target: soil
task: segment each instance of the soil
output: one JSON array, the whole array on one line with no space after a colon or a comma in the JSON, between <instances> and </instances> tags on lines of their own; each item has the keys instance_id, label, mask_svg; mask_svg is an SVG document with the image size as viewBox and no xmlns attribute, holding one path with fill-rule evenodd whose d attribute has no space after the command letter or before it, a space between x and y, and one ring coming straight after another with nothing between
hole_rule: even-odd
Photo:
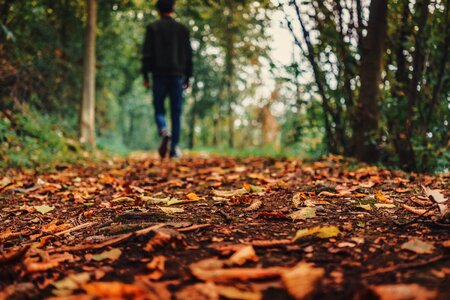
<instances>
[{"instance_id":1,"label":"soil","mask_svg":"<svg viewBox=\"0 0 450 300\"><path fill-rule=\"evenodd\" d=\"M93 165L60 166L53 172L43 173L9 170L0 179L0 291L0 299L86 299L109 298L150 299L270 299L404 299L389 291L406 289L414 292L416 299L450 299L450 226L438 206L424 191L424 186L448 199L450 194L450 175L435 176L409 173L358 164L340 157L332 157L309 163L294 159L238 158L197 155L174 161L161 161L156 156L143 154ZM290 288L283 275L245 277L243 269L258 271L278 267L291 271L300 262L321 273L317 280L306 277L302 284L307 285L300 294ZM223 270L237 270L238 275L230 278L207 279L195 272L196 264L208 259L224 263L223 267L206 269L207 276ZM317 227L330 229L336 226L338 230L327 237L311 234L295 239L297 231ZM250 244L257 255L247 257L239 264L228 264L230 256ZM314 214L293 219L289 214L310 207ZM63 285L60 281L76 274L84 274L89 277ZM110 283L104 292L97 283ZM231 294L224 291L224 287L235 288ZM182 202L167 206L169 200ZM112 254L111 250L120 252L118 257Z\"/></svg>"}]
</instances>

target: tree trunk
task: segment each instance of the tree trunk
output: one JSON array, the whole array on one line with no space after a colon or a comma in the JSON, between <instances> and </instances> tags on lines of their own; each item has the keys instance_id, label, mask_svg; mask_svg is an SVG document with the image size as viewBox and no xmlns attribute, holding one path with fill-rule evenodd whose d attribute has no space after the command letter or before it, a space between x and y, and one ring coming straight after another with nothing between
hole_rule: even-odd
<instances>
[{"instance_id":1,"label":"tree trunk","mask_svg":"<svg viewBox=\"0 0 450 300\"><path fill-rule=\"evenodd\" d=\"M198 92L198 86L196 82L195 82L192 88L192 93L193 105L191 111L190 122L189 126L190 126L189 132L188 143L188 148L192 150L194 148L195 144L195 130L197 114L198 106L198 98L197 100Z\"/></svg>"},{"instance_id":2,"label":"tree trunk","mask_svg":"<svg viewBox=\"0 0 450 300\"><path fill-rule=\"evenodd\" d=\"M97 5L96 0L86 0L88 20L85 32L84 74L83 79L83 83L82 102L80 114L80 141L83 143L87 143L94 147L95 147L95 76L96 68L95 70L96 58L96 21L97 17L96 15Z\"/></svg>"},{"instance_id":3,"label":"tree trunk","mask_svg":"<svg viewBox=\"0 0 450 300\"><path fill-rule=\"evenodd\" d=\"M360 160L368 162L375 162L378 158L377 140L378 136L379 110L378 106L379 96L379 88L381 81L382 60L384 52L387 32L387 8L388 4L387 0L372 0L370 6L370 14L368 28L368 32L363 42L363 51L361 61L361 68L360 72L361 84L359 102L356 109L354 132L354 141L356 157Z\"/></svg>"},{"instance_id":4,"label":"tree trunk","mask_svg":"<svg viewBox=\"0 0 450 300\"><path fill-rule=\"evenodd\" d=\"M234 59L234 38L233 17L233 5L232 2L229 6L230 11L227 17L228 24L228 28L225 39L226 40L225 55L225 76L227 93L228 115L228 127L229 132L228 141L228 146L233 149L234 147L234 114L233 110L234 94L234 74L235 70Z\"/></svg>"}]
</instances>

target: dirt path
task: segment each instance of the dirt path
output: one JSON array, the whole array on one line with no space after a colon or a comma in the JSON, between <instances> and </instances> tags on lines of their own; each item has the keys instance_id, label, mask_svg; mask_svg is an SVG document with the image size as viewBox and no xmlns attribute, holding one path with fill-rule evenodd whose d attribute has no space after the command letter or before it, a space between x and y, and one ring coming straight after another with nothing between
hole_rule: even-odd
<instances>
[{"instance_id":1,"label":"dirt path","mask_svg":"<svg viewBox=\"0 0 450 300\"><path fill-rule=\"evenodd\" d=\"M19 299L50 297L64 299L124 298L133 299L294 299L363 299L450 299L450 228L445 219L445 202L441 202L441 211L433 200L449 199L450 176L433 177L367 167L355 167L336 157L306 165L300 161L258 158L238 159L219 157L205 157L185 158L177 162L161 162L154 157L141 155L127 160L83 167L60 167L57 172L37 175L32 172L17 173L12 171L0 178L0 292L0 298ZM428 195L422 186L429 188Z\"/></svg>"}]
</instances>

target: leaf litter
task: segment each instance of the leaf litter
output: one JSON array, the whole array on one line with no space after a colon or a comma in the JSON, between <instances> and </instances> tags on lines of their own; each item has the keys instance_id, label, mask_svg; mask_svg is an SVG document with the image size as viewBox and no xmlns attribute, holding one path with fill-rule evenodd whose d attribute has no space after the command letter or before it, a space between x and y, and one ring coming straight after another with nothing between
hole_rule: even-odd
<instances>
[{"instance_id":1,"label":"leaf litter","mask_svg":"<svg viewBox=\"0 0 450 300\"><path fill-rule=\"evenodd\" d=\"M434 176L402 173L366 166L355 167L341 157L333 156L310 164L290 159L207 157L186 157L178 161L160 161L151 156L144 155L103 165L69 166L62 171L40 174L38 181L32 172L8 170L0 177L1 206L0 215L0 298L10 295L33 295L39 299L54 296L82 298L187 299L270 299L335 299L337 295L351 299L366 294L374 294L384 300L397 295L401 297L445 298L449 259L448 202L449 175Z\"/></svg>"}]
</instances>

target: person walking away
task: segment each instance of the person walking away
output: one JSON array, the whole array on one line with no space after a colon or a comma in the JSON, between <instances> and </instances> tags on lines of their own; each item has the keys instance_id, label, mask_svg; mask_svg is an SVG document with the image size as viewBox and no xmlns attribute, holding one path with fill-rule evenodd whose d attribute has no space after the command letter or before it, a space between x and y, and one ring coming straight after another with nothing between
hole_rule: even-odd
<instances>
[{"instance_id":1,"label":"person walking away","mask_svg":"<svg viewBox=\"0 0 450 300\"><path fill-rule=\"evenodd\" d=\"M152 74L153 101L155 113L155 118L159 133L162 139L158 151L162 159L166 157L170 146L170 150L169 154L171 158L176 158L181 156L179 145L181 130L181 118L183 102L183 91L189 87L193 69L192 62L192 49L190 41L190 34L188 28L173 19L175 0L159 0L156 6L160 15L160 19L147 26L143 49L142 62L142 71L144 78L144 85L146 89L150 89L149 73ZM168 95L170 99L171 129L171 133L168 132L166 121L165 100Z\"/></svg>"}]
</instances>

